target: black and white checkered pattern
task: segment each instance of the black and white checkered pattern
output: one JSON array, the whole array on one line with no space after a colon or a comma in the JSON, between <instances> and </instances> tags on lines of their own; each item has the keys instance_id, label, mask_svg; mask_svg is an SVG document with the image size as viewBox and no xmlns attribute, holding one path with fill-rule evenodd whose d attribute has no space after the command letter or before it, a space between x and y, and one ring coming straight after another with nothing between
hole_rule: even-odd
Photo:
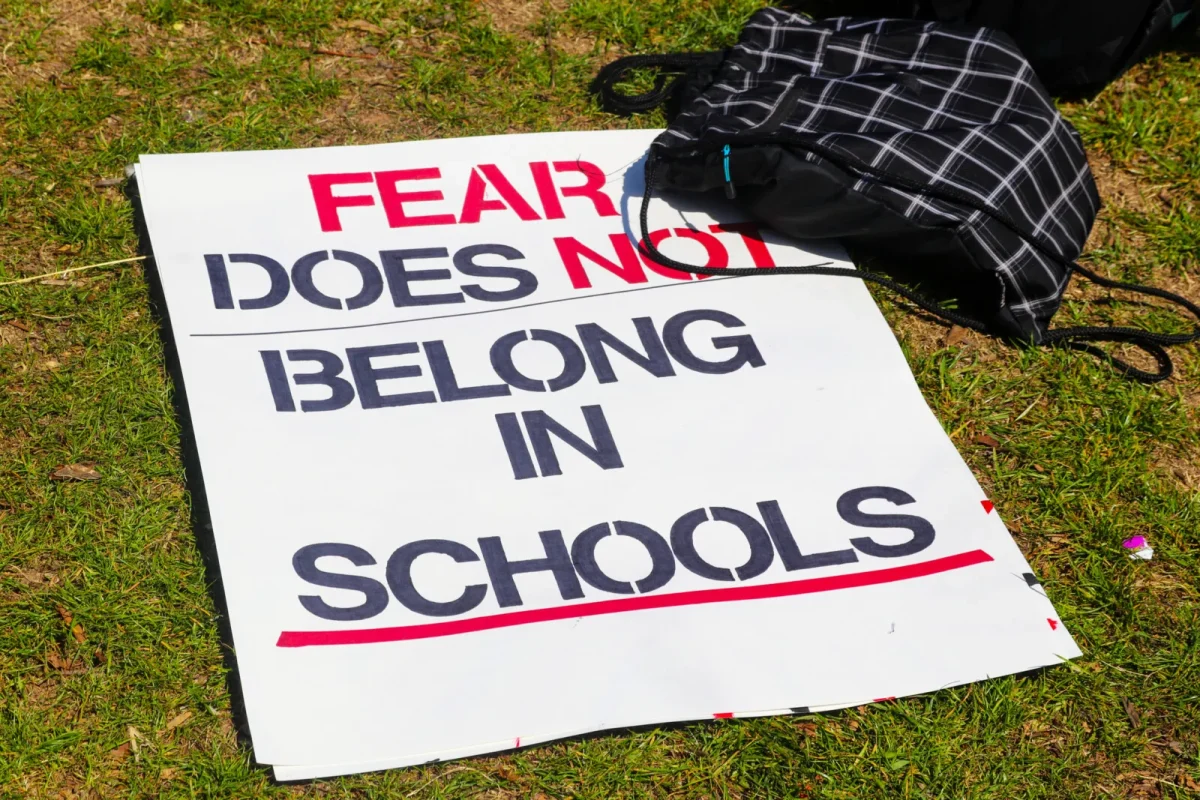
<instances>
[{"instance_id":1,"label":"black and white checkered pattern","mask_svg":"<svg viewBox=\"0 0 1200 800\"><path fill-rule=\"evenodd\" d=\"M976 265L989 265L1004 285L1001 303L1038 340L1056 309L1071 273L1067 265L1081 253L1100 203L1079 136L1057 111L1023 56L1004 34L990 30L902 20L812 19L777 8L757 11L745 27L738 44L728 52L711 83L684 102L683 110L654 144L664 151L701 150L768 137L775 142L813 143L846 163L868 165L872 171L901 179L890 184L858 171L854 189L923 226L954 227ZM939 198L901 187L907 184L942 190ZM1020 235L995 220L996 213L1017 224ZM969 197L971 204L944 199L947 194ZM1030 244L1030 238L1061 258L1053 258ZM824 157L805 150L810 162ZM993 209L989 215L971 205Z\"/></svg>"}]
</instances>

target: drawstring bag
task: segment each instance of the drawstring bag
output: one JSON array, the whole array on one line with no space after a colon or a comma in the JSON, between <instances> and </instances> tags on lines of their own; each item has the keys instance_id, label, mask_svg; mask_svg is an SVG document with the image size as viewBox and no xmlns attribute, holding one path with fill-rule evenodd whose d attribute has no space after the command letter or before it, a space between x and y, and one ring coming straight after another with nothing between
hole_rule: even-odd
<instances>
[{"instance_id":1,"label":"drawstring bag","mask_svg":"<svg viewBox=\"0 0 1200 800\"><path fill-rule=\"evenodd\" d=\"M1108 280L1075 263L1093 225L1100 201L1079 136L1056 109L1024 57L1002 32L933 22L839 18L817 21L797 13L768 7L751 16L734 47L716 53L631 56L605 66L592 86L603 108L626 115L667 104L669 128L652 142L646 161L641 229L646 255L664 266L697 274L810 274L851 276L880 284L946 321L1016 343L1082 349L1106 359L1127 376L1145 382L1163 381L1174 369L1164 346L1195 341L1200 333L1165 334L1127 327L1050 328L1073 271L1103 286L1148 294L1179 304L1200 319L1200 306L1162 289ZM859 268L850 271L830 266L721 269L685 265L660 253L648 233L647 207L653 191L719 192L780 233L799 239L840 241ZM1156 359L1158 371L1147 372L1103 352L1093 342L1120 342L1137 346ZM615 88L633 69L659 68L655 86L643 95L624 95Z\"/></svg>"}]
</instances>

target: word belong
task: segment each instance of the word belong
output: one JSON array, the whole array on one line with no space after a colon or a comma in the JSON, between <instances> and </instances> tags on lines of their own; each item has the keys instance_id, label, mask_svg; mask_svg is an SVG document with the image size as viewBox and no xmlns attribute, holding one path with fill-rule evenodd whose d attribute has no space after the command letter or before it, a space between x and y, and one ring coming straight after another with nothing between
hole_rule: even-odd
<instances>
[{"instance_id":1,"label":"word belong","mask_svg":"<svg viewBox=\"0 0 1200 800\"><path fill-rule=\"evenodd\" d=\"M558 392L578 384L590 370L600 384L618 382L611 355L616 354L657 378L676 376L676 367L707 374L726 374L747 367L762 367L766 362L750 334L712 336L708 341L716 351L729 354L722 358L702 357L687 340L688 328L699 323L712 323L727 329L744 328L744 323L736 316L720 310L702 309L679 312L658 327L649 316L631 319L638 342L636 346L596 323L585 323L574 326L577 339L558 331L539 329L513 331L498 338L489 349L489 362L499 382L465 387L459 383L445 341L402 342L346 349L345 356L320 349L264 350L260 353L277 412L293 412L298 409L291 386L319 385L328 390L328 397L301 399L299 409L304 412L334 411L349 406L357 397L362 408L369 409L509 396L514 389L527 392ZM525 374L513 359L515 349L529 340L553 346L563 362L559 374L546 380ZM427 373L418 363L379 365L375 359L411 356L422 353L432 384L413 391L383 394L378 384L385 380L424 378ZM320 370L289 375L284 364L285 354L289 363L315 362ZM352 380L341 377L348 364Z\"/></svg>"}]
</instances>

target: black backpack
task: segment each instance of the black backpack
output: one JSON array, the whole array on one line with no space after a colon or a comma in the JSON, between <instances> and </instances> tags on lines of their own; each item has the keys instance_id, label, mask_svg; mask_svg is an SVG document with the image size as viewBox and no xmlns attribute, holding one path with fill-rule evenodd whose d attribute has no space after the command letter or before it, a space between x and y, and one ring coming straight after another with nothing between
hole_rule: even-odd
<instances>
[{"instance_id":1,"label":"black backpack","mask_svg":"<svg viewBox=\"0 0 1200 800\"><path fill-rule=\"evenodd\" d=\"M1100 203L1078 134L1060 115L1023 56L1006 35L992 30L930 22L841 18L820 21L771 7L752 15L734 48L714 53L626 57L605 67L592 85L604 107L625 114L671 103L669 128L652 143L646 162L641 231L646 256L670 268L702 274L812 274L853 276L888 287L927 311L953 323L1019 343L1073 347L1102 355L1128 376L1151 383L1170 376L1173 364L1162 346L1194 341L1200 334L1160 334L1134 328L1049 328L1073 271L1104 286L1145 292L1184 306L1200 319L1200 307L1170 292L1107 280L1076 264ZM785 235L800 239L835 239L844 245L859 268L851 271L827 266L728 269L702 268L674 261L658 251L649 234L646 211L654 191L723 193L747 212ZM1109 356L1089 343L1103 341L1135 344L1157 360L1158 372L1147 372ZM616 90L629 71L645 66L676 73L673 81L660 74L653 90L633 97ZM938 300L954 299L953 309Z\"/></svg>"},{"instance_id":2,"label":"black backpack","mask_svg":"<svg viewBox=\"0 0 1200 800\"><path fill-rule=\"evenodd\" d=\"M1194 5L1193 0L1124 0L1108 3L1080 0L1039 0L1035 3L1016 0L925 0L917 10L917 15L926 18L991 27L1008 32L1052 93L1065 96L1088 95L1097 92L1146 55L1172 31L1187 22Z\"/></svg>"},{"instance_id":3,"label":"black backpack","mask_svg":"<svg viewBox=\"0 0 1200 800\"><path fill-rule=\"evenodd\" d=\"M1058 96L1077 97L1095 94L1158 46L1171 32L1193 22L1194 0L1120 0L1116 2L1097 2L1093 0L838 0L836 7L838 14L904 17L989 27L1006 32L1022 51L1048 90ZM797 8L807 4L796 1Z\"/></svg>"}]
</instances>

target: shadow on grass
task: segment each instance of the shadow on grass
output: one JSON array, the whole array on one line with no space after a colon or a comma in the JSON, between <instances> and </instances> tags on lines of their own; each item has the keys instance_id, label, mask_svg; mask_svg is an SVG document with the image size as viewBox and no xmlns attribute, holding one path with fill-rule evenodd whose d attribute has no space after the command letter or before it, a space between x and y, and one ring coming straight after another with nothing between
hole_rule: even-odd
<instances>
[{"instance_id":1,"label":"shadow on grass","mask_svg":"<svg viewBox=\"0 0 1200 800\"><path fill-rule=\"evenodd\" d=\"M159 330L167 372L170 378L172 403L180 433L180 446L185 473L185 487L190 497L191 526L204 566L206 585L216 610L222 660L226 670L226 681L231 701L232 718L239 743L253 755L253 748L234 648L233 637L201 467L192 427L184 382L161 280L156 268L136 178L130 177L123 189L133 208L139 255L145 256L143 273L149 288L149 306Z\"/></svg>"}]
</instances>

